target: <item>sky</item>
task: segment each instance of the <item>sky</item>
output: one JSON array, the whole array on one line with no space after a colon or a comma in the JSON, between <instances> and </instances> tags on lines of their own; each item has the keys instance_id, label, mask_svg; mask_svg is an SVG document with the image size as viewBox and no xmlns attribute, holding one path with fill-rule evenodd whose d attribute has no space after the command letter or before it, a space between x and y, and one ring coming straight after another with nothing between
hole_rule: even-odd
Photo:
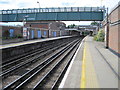
<instances>
[{"instance_id":1,"label":"sky","mask_svg":"<svg viewBox=\"0 0 120 90\"><path fill-rule=\"evenodd\" d=\"M120 0L0 0L0 10L12 9L16 9L31 8L37 8L42 7L40 8L53 7L100 7L101 5L109 8L109 12ZM65 22L67 25L71 24L75 23L73 24L79 25L83 25L81 24L87 25L85 24L89 24L92 22L88 22L84 21L86 22L80 21L81 22L77 21L72 22L74 21L68 21L70 22ZM14 22L13 24L15 24ZM37 3L38 2L40 3Z\"/></svg>"}]
</instances>

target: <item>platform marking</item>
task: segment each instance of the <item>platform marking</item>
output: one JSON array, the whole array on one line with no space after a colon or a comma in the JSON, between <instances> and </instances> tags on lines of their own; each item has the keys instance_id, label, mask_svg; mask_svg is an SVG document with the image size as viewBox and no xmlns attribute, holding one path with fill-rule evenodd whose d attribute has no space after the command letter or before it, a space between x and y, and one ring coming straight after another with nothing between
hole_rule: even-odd
<instances>
[{"instance_id":1,"label":"platform marking","mask_svg":"<svg viewBox=\"0 0 120 90\"><path fill-rule=\"evenodd\" d=\"M81 86L81 88L85 88L86 86L86 73L85 68L86 70L86 64L85 66L86 62L86 41L84 44L85 46L84 47L83 56L82 69L81 82L80 88Z\"/></svg>"},{"instance_id":2,"label":"platform marking","mask_svg":"<svg viewBox=\"0 0 120 90\"><path fill-rule=\"evenodd\" d=\"M86 82L86 88L99 88L99 86L96 73L95 70L95 68L92 56L91 55L88 44L86 44L87 49L85 50L87 50L86 53L87 57L86 62L86 80L87 84ZM96 57L96 59L97 59L97 58Z\"/></svg>"},{"instance_id":3,"label":"platform marking","mask_svg":"<svg viewBox=\"0 0 120 90\"><path fill-rule=\"evenodd\" d=\"M0 49L2 49L12 47L18 46L26 44L30 44L40 42L46 41L59 39L63 38L72 37L70 36L63 36L65 37L60 37L54 38L56 37L52 38L43 39L37 40L27 41L23 42L25 41L21 42L19 42L10 44L0 45Z\"/></svg>"},{"instance_id":4,"label":"platform marking","mask_svg":"<svg viewBox=\"0 0 120 90\"><path fill-rule=\"evenodd\" d=\"M81 47L83 42L84 41L86 37L81 41L80 45L75 54L73 57L73 58L65 74L63 80L62 78L62 82L60 84L59 88L63 88L65 87L63 87L67 78L72 66L77 54ZM60 90L61 90L62 89L60 89Z\"/></svg>"},{"instance_id":5,"label":"platform marking","mask_svg":"<svg viewBox=\"0 0 120 90\"><path fill-rule=\"evenodd\" d=\"M89 43L85 42L84 47L83 57L82 70L82 74L80 88L98 88L99 87L97 77L95 70L95 68L93 62L92 57L90 53L88 44Z\"/></svg>"}]
</instances>

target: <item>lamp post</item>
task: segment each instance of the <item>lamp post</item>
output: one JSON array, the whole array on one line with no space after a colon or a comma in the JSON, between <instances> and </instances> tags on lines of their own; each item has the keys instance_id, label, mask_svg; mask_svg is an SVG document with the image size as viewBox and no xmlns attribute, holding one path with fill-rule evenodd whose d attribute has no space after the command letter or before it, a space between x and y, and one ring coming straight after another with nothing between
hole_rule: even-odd
<instances>
[{"instance_id":1,"label":"lamp post","mask_svg":"<svg viewBox=\"0 0 120 90\"><path fill-rule=\"evenodd\" d=\"M108 6L106 9L105 7L100 10L104 10L106 13L106 20L105 33L105 47L108 48L109 46L109 26L108 13Z\"/></svg>"},{"instance_id":2,"label":"lamp post","mask_svg":"<svg viewBox=\"0 0 120 90\"><path fill-rule=\"evenodd\" d=\"M25 16L24 17L23 21L24 27L27 21L27 18L30 16L27 15Z\"/></svg>"},{"instance_id":3,"label":"lamp post","mask_svg":"<svg viewBox=\"0 0 120 90\"><path fill-rule=\"evenodd\" d=\"M109 26L108 13L108 7L107 10L107 15L106 19L107 17L106 24L107 26L106 29L107 27L106 32L106 48L110 47L109 46Z\"/></svg>"},{"instance_id":4,"label":"lamp post","mask_svg":"<svg viewBox=\"0 0 120 90\"><path fill-rule=\"evenodd\" d=\"M38 0L37 2L39 6L39 13L40 11L40 4Z\"/></svg>"}]
</instances>

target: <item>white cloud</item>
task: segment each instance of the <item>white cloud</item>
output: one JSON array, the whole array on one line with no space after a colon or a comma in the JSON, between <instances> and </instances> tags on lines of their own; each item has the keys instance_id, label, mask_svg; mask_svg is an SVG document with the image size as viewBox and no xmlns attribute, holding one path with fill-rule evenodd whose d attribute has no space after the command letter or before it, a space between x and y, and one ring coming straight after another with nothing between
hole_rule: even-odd
<instances>
[{"instance_id":1,"label":"white cloud","mask_svg":"<svg viewBox=\"0 0 120 90\"><path fill-rule=\"evenodd\" d=\"M38 8L39 6L37 2L38 1L39 1L40 5L40 7L44 8L47 7L97 7L101 5L101 0L4 0L0 0L0 7L1 11L3 9L15 9L22 8L20 9L25 8ZM102 5L106 5L105 6L110 8L110 9L114 7L114 5L115 5L117 4L119 0L103 0ZM86 22L75 22L76 24L83 23L83 24ZM72 25L72 22L68 22L66 23L71 23ZM88 23L87 21L86 23Z\"/></svg>"},{"instance_id":2,"label":"white cloud","mask_svg":"<svg viewBox=\"0 0 120 90\"><path fill-rule=\"evenodd\" d=\"M38 8L39 6L37 2L38 1L39 1L41 7L64 7L62 6L66 7L64 6L68 7L67 6L71 7L75 6L73 7L88 6L94 6L92 5L97 6L98 5L97 2L101 0L3 0L1 1L0 2L10 2L5 4L4 5L6 6L3 7L3 3L0 3L0 9L8 9L23 8Z\"/></svg>"},{"instance_id":3,"label":"white cloud","mask_svg":"<svg viewBox=\"0 0 120 90\"><path fill-rule=\"evenodd\" d=\"M0 7L1 11L3 9L10 9L25 8L38 8L39 6L37 2L38 1L39 1L40 5L40 7L44 8L47 7L96 7L101 5L101 0L4 0L0 0ZM114 6L119 0L103 0L102 5L105 5L110 8Z\"/></svg>"}]
</instances>

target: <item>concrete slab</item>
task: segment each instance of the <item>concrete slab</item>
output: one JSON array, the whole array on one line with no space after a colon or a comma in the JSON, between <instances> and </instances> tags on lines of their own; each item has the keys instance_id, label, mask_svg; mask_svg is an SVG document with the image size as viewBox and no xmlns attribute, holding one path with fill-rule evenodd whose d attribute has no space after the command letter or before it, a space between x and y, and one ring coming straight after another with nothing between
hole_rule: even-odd
<instances>
[{"instance_id":1,"label":"concrete slab","mask_svg":"<svg viewBox=\"0 0 120 90\"><path fill-rule=\"evenodd\" d=\"M56 37L43 39L34 40L30 40L21 42L8 44L2 45L0 45L0 49L13 47L27 44L31 44L34 43L47 41L52 40L64 38L73 37L71 36L63 36L61 37Z\"/></svg>"},{"instance_id":2,"label":"concrete slab","mask_svg":"<svg viewBox=\"0 0 120 90\"><path fill-rule=\"evenodd\" d=\"M81 88L82 80L82 73L85 72L85 78L84 76L85 82L85 88L118 88L118 81L119 81L117 76L116 75L105 60L106 59L110 64L116 72L118 69L118 61L117 56L116 56L111 52L110 51L105 49L103 43L98 43L100 42L93 41L93 37L87 36L85 40L81 46L81 48L79 48L77 53L73 61L71 68L70 69L68 74L67 72L67 76L65 80L60 84L60 88ZM85 63L85 69L81 69L83 68L83 64L82 64L84 60L83 59L84 55L86 60ZM86 46L86 55L85 57L84 53L85 55L84 50ZM104 56L105 58L102 57ZM102 52L102 56L101 54Z\"/></svg>"},{"instance_id":3,"label":"concrete slab","mask_svg":"<svg viewBox=\"0 0 120 90\"><path fill-rule=\"evenodd\" d=\"M114 54L108 49L107 49L104 47L102 42L100 43L93 42L95 43L96 50L97 49L101 55L106 61L106 62L110 64L113 69L114 69L117 74L118 74L118 56ZM99 44L99 45L98 46L98 44Z\"/></svg>"},{"instance_id":4,"label":"concrete slab","mask_svg":"<svg viewBox=\"0 0 120 90\"><path fill-rule=\"evenodd\" d=\"M102 45L97 42L93 41L93 38L92 37L88 37L87 40L88 44L89 42L89 47L91 54L91 55L93 59L95 69L95 73L96 72L99 84L99 87L102 88L118 88L118 77L116 77L116 76L113 72L112 70L105 61L104 59L97 50L96 47L102 47L100 46ZM110 57L108 60L112 59L113 61L114 59L114 57ZM104 54L104 57L107 53L108 53L108 54L111 52L105 52L106 54ZM103 50L100 48L99 48L99 49Z\"/></svg>"}]
</instances>

